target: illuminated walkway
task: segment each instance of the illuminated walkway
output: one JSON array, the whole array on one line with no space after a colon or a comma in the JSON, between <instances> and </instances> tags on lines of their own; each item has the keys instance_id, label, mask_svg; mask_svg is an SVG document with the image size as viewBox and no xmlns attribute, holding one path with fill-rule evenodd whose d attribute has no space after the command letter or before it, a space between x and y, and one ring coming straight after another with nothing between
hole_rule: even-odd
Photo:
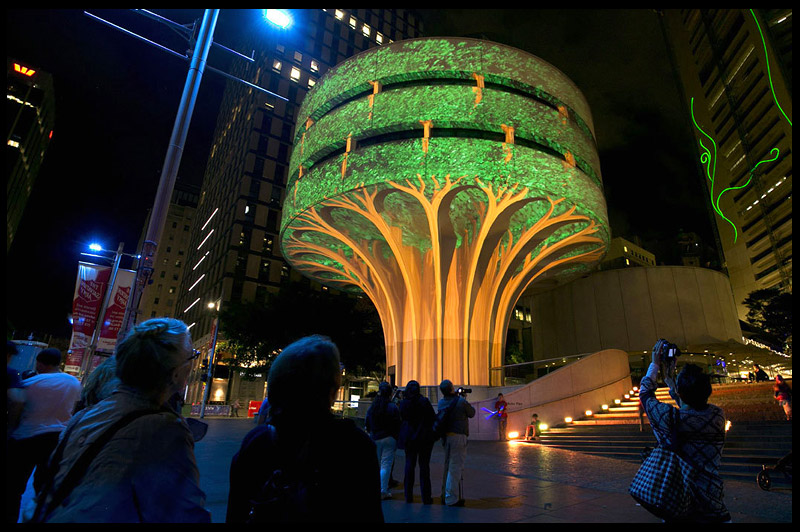
<instances>
[{"instance_id":1,"label":"illuminated walkway","mask_svg":"<svg viewBox=\"0 0 800 532\"><path fill-rule=\"evenodd\" d=\"M436 505L421 505L418 486L415 490L417 501L412 504L405 504L401 485L393 490L394 499L382 502L386 522L447 522L451 523L526 522L661 522L636 504L627 493L628 484L639 467L635 464L604 457L587 455L536 445L523 445L484 441L469 442L464 479L466 506L461 508L444 507L435 496ZM227 503L229 463L244 435L254 426L252 420L208 419L210 427L206 438L195 446L201 476L201 485L208 497L207 504L214 522L223 522ZM726 503L736 523L792 522L792 496L790 484L778 484L769 492L761 491L753 478L751 482L725 480ZM442 445L435 445L432 461L432 487L435 495L440 490L443 456ZM394 478L402 481L403 452L398 450Z\"/></svg>"}]
</instances>

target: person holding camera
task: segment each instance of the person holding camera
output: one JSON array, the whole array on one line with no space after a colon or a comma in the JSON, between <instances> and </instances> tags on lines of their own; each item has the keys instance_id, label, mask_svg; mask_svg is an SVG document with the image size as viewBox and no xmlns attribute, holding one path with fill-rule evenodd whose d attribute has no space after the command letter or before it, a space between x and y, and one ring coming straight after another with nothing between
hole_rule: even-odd
<instances>
[{"instance_id":1,"label":"person holding camera","mask_svg":"<svg viewBox=\"0 0 800 532\"><path fill-rule=\"evenodd\" d=\"M661 339L655 345L652 352L652 361L640 385L640 399L659 445L676 450L679 455L695 469L692 491L693 498L689 514L680 519L686 522L729 522L731 518L723 500L723 484L719 472L724 441L726 420L722 409L707 402L712 392L710 377L698 365L686 364L675 379L676 362L681 351L673 344ZM657 378L660 371L670 389L670 395L676 400L679 409L656 399Z\"/></svg>"},{"instance_id":2,"label":"person holding camera","mask_svg":"<svg viewBox=\"0 0 800 532\"><path fill-rule=\"evenodd\" d=\"M440 390L444 396L439 400L437 418L444 423L444 432L443 443L445 450L444 470L442 485L442 502L449 506L464 506L464 501L460 487L465 459L469 432L469 418L475 417L475 408L467 400L465 395L472 390L461 388L456 392L451 381L444 379L440 385Z\"/></svg>"}]
</instances>

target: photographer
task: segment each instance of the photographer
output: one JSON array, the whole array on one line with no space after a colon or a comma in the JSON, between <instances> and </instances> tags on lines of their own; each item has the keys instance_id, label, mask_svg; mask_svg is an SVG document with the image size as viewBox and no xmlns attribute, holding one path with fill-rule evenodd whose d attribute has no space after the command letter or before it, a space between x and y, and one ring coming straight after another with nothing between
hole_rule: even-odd
<instances>
[{"instance_id":1,"label":"photographer","mask_svg":"<svg viewBox=\"0 0 800 532\"><path fill-rule=\"evenodd\" d=\"M438 420L444 420L444 429L445 435L443 439L445 450L444 470L442 488L442 502L449 506L463 506L465 502L461 494L460 485L466 454L467 441L469 434L469 418L475 417L475 409L466 399L465 395L472 390L460 388L457 394L450 380L443 380L440 385L440 389L444 396L438 401Z\"/></svg>"},{"instance_id":2,"label":"photographer","mask_svg":"<svg viewBox=\"0 0 800 532\"><path fill-rule=\"evenodd\" d=\"M723 486L719 471L722 450L724 442L726 421L722 409L707 402L712 392L710 378L701 368L693 364L686 364L678 376L674 378L677 360L680 352L676 346L661 339L655 345L652 352L652 361L640 387L640 399L659 445L676 450L680 456L697 470L693 488L694 499L691 510L685 521L690 522L730 522L730 515L723 501ZM670 405L661 402L656 398L657 378L660 371L670 389L670 395L675 398L680 408L676 409Z\"/></svg>"}]
</instances>

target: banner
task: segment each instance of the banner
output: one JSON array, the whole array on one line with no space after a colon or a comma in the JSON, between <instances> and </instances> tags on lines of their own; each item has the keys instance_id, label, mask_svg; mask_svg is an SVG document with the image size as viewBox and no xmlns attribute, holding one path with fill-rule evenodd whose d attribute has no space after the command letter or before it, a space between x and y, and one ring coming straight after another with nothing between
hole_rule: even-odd
<instances>
[{"instance_id":1,"label":"banner","mask_svg":"<svg viewBox=\"0 0 800 532\"><path fill-rule=\"evenodd\" d=\"M83 262L79 262L72 309L73 323L73 331L69 349L65 363L65 372L74 375L79 374L85 350L89 346L112 270L110 266L102 266Z\"/></svg>"},{"instance_id":2,"label":"banner","mask_svg":"<svg viewBox=\"0 0 800 532\"><path fill-rule=\"evenodd\" d=\"M118 269L111 297L109 301L101 327L100 333L96 349L97 352L104 352L109 356L113 354L117 341L117 337L121 328L132 287L136 277L137 271ZM98 360L92 361L98 363L102 361L104 357L97 357Z\"/></svg>"}]
</instances>

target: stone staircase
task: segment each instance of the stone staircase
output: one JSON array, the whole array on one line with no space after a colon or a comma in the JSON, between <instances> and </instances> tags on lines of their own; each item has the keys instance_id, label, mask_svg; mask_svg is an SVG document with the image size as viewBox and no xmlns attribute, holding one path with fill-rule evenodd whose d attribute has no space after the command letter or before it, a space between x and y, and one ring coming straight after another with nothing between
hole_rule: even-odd
<instances>
[{"instance_id":1,"label":"stone staircase","mask_svg":"<svg viewBox=\"0 0 800 532\"><path fill-rule=\"evenodd\" d=\"M560 423L544 432L536 444L624 460L635 463L641 463L641 453L645 447L655 447L656 441L646 415L639 416L638 394L635 391L609 405L607 409L600 408L598 412L586 415L569 423ZM792 450L792 430L790 421L733 421L726 437L720 472L723 478L754 481L763 464L773 468L775 463ZM675 405L666 388L659 388L656 393L659 400ZM781 475L772 475L776 484L782 481Z\"/></svg>"}]
</instances>

